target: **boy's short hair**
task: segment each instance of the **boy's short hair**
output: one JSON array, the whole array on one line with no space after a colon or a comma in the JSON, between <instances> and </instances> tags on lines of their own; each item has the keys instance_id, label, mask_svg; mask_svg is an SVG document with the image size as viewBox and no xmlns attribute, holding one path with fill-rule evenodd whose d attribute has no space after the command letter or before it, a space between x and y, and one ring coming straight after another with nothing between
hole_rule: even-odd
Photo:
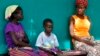
<instances>
[{"instance_id":1,"label":"boy's short hair","mask_svg":"<svg viewBox=\"0 0 100 56\"><path fill-rule=\"evenodd\" d=\"M50 18L46 18L43 22L43 26L45 27L46 23L49 22L53 24L53 22Z\"/></svg>"}]
</instances>

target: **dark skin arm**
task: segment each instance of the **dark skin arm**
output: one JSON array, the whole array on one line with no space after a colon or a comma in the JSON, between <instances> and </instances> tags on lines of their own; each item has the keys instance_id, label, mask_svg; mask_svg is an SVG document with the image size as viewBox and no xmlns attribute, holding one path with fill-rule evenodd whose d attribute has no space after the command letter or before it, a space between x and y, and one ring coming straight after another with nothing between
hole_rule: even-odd
<instances>
[{"instance_id":1,"label":"dark skin arm","mask_svg":"<svg viewBox=\"0 0 100 56\"><path fill-rule=\"evenodd\" d=\"M14 32L9 32L10 36L11 34L12 40L13 40L15 45L19 47L30 47L30 45L29 44L24 42L25 41L19 41L16 37L16 36Z\"/></svg>"},{"instance_id":2,"label":"dark skin arm","mask_svg":"<svg viewBox=\"0 0 100 56\"><path fill-rule=\"evenodd\" d=\"M25 32L25 35L23 39L22 40L23 42L28 43L29 43L29 40L27 34Z\"/></svg>"},{"instance_id":3,"label":"dark skin arm","mask_svg":"<svg viewBox=\"0 0 100 56\"><path fill-rule=\"evenodd\" d=\"M94 43L90 42L91 41L87 41L85 40L80 38L74 34L74 21L73 17L71 17L70 24L70 29L69 27L70 31L70 34L72 38L78 41L83 42L89 45L94 46ZM87 37L87 36L86 35L86 37Z\"/></svg>"},{"instance_id":4,"label":"dark skin arm","mask_svg":"<svg viewBox=\"0 0 100 56\"><path fill-rule=\"evenodd\" d=\"M63 54L63 52L59 49L56 47L58 51L55 53L50 50L44 49L46 48L38 47L41 51L42 50L47 53L55 56L56 56L58 52L59 53Z\"/></svg>"},{"instance_id":5,"label":"dark skin arm","mask_svg":"<svg viewBox=\"0 0 100 56\"><path fill-rule=\"evenodd\" d=\"M47 53L52 55L56 55L51 51L41 47L37 47L41 50L42 50Z\"/></svg>"},{"instance_id":6,"label":"dark skin arm","mask_svg":"<svg viewBox=\"0 0 100 56\"><path fill-rule=\"evenodd\" d=\"M62 54L63 53L58 47L54 47L58 50L57 53L61 53Z\"/></svg>"}]
</instances>

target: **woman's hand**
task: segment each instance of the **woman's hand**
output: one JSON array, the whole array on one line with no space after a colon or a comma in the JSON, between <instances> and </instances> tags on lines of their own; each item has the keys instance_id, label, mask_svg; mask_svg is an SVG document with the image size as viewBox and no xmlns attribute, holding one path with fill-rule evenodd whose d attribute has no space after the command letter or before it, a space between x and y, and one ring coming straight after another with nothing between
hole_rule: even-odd
<instances>
[{"instance_id":1,"label":"woman's hand","mask_svg":"<svg viewBox=\"0 0 100 56\"><path fill-rule=\"evenodd\" d=\"M91 42L91 38L84 38L83 36L82 41L83 42L89 45L94 46L95 44L92 40Z\"/></svg>"},{"instance_id":2,"label":"woman's hand","mask_svg":"<svg viewBox=\"0 0 100 56\"><path fill-rule=\"evenodd\" d=\"M94 46L96 44L90 41L89 42L85 42L89 45Z\"/></svg>"}]
</instances>

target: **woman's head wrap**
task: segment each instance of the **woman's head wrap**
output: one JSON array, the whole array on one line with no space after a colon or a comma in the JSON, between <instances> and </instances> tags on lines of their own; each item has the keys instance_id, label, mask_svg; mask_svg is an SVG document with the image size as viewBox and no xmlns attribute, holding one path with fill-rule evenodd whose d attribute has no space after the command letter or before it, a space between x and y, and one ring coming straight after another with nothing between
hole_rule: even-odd
<instances>
[{"instance_id":1,"label":"woman's head wrap","mask_svg":"<svg viewBox=\"0 0 100 56\"><path fill-rule=\"evenodd\" d=\"M76 0L76 6L80 6L81 5L85 7L85 9L88 5L88 0Z\"/></svg>"},{"instance_id":2,"label":"woman's head wrap","mask_svg":"<svg viewBox=\"0 0 100 56\"><path fill-rule=\"evenodd\" d=\"M9 20L9 19L14 11L17 9L18 5L10 5L12 6L8 6L6 9L5 14L5 19L8 20Z\"/></svg>"}]
</instances>

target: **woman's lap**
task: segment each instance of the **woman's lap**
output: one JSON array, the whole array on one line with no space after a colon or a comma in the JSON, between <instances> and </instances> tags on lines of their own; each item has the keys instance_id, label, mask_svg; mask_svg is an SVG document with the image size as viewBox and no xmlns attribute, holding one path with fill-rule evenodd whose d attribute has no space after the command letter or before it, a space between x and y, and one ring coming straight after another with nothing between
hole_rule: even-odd
<instances>
[{"instance_id":1,"label":"woman's lap","mask_svg":"<svg viewBox=\"0 0 100 56\"><path fill-rule=\"evenodd\" d=\"M30 50L22 49L14 48L10 50L9 51L10 56L37 56L39 55L32 50Z\"/></svg>"},{"instance_id":2,"label":"woman's lap","mask_svg":"<svg viewBox=\"0 0 100 56\"><path fill-rule=\"evenodd\" d=\"M99 52L100 54L100 44L96 44L95 46L90 46L84 43L76 41L78 43L75 44L75 48L79 50L87 52L89 54L86 56L98 56L99 55L100 56Z\"/></svg>"}]
</instances>

